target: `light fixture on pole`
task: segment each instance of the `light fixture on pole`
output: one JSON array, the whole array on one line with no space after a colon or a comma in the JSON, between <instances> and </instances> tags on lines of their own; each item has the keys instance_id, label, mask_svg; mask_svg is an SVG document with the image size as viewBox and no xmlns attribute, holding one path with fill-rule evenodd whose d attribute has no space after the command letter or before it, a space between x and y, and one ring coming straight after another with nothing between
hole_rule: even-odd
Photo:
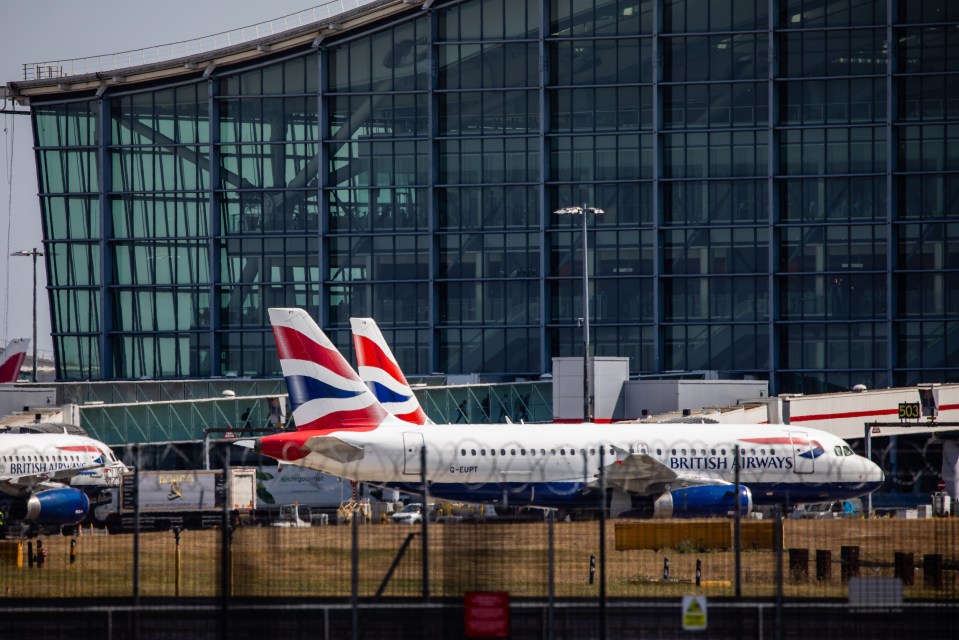
<instances>
[{"instance_id":1,"label":"light fixture on pole","mask_svg":"<svg viewBox=\"0 0 959 640\"><path fill-rule=\"evenodd\" d=\"M582 215L583 279L583 316L582 320L584 341L583 345L584 383L584 422L591 422L593 418L591 388L589 360L590 341L589 332L589 295L588 262L587 216L590 212L595 215L606 213L601 209L584 205L582 206L565 207L554 211L555 214L564 215Z\"/></svg>"},{"instance_id":2,"label":"light fixture on pole","mask_svg":"<svg viewBox=\"0 0 959 640\"><path fill-rule=\"evenodd\" d=\"M19 257L33 257L33 330L32 377L32 382L37 382L37 258L43 256L43 253L35 248L29 251L25 250L16 251L9 255Z\"/></svg>"}]
</instances>

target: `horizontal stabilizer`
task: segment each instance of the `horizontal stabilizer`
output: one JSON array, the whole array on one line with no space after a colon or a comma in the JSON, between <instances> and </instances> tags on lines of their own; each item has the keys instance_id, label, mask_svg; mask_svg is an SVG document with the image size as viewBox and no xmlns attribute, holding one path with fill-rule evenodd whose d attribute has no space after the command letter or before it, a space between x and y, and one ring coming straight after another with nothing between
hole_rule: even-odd
<instances>
[{"instance_id":1,"label":"horizontal stabilizer","mask_svg":"<svg viewBox=\"0 0 959 640\"><path fill-rule=\"evenodd\" d=\"M341 463L346 463L361 460L365 456L364 448L345 441L339 438L331 436L314 436L307 439L305 443L308 448L314 452L325 456Z\"/></svg>"}]
</instances>

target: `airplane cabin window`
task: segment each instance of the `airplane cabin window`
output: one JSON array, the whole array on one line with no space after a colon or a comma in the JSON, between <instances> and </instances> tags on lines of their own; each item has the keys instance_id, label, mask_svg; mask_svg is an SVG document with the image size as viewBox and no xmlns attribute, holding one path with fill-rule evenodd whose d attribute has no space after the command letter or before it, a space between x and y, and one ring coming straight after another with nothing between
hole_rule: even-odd
<instances>
[{"instance_id":1,"label":"airplane cabin window","mask_svg":"<svg viewBox=\"0 0 959 640\"><path fill-rule=\"evenodd\" d=\"M461 456L466 456L466 451L465 449L461 449Z\"/></svg>"},{"instance_id":2,"label":"airplane cabin window","mask_svg":"<svg viewBox=\"0 0 959 640\"><path fill-rule=\"evenodd\" d=\"M516 455L516 451L515 449L511 449L510 452L510 454L514 456Z\"/></svg>"},{"instance_id":3,"label":"airplane cabin window","mask_svg":"<svg viewBox=\"0 0 959 640\"><path fill-rule=\"evenodd\" d=\"M565 449L560 449L560 455L565 455Z\"/></svg>"},{"instance_id":4,"label":"airplane cabin window","mask_svg":"<svg viewBox=\"0 0 959 640\"><path fill-rule=\"evenodd\" d=\"M596 451L595 448L591 448L590 451L590 455L594 456L596 455Z\"/></svg>"},{"instance_id":5,"label":"airplane cabin window","mask_svg":"<svg viewBox=\"0 0 959 640\"><path fill-rule=\"evenodd\" d=\"M501 448L500 450L500 454L501 456L505 456L506 454L506 450Z\"/></svg>"},{"instance_id":6,"label":"airplane cabin window","mask_svg":"<svg viewBox=\"0 0 959 640\"><path fill-rule=\"evenodd\" d=\"M775 449L770 449L770 455L776 455Z\"/></svg>"},{"instance_id":7,"label":"airplane cabin window","mask_svg":"<svg viewBox=\"0 0 959 640\"><path fill-rule=\"evenodd\" d=\"M526 449L520 449L520 455L525 456L526 454Z\"/></svg>"},{"instance_id":8,"label":"airplane cabin window","mask_svg":"<svg viewBox=\"0 0 959 640\"><path fill-rule=\"evenodd\" d=\"M657 449L656 451L656 455L659 456L663 455L662 454L662 450L661 449Z\"/></svg>"}]
</instances>

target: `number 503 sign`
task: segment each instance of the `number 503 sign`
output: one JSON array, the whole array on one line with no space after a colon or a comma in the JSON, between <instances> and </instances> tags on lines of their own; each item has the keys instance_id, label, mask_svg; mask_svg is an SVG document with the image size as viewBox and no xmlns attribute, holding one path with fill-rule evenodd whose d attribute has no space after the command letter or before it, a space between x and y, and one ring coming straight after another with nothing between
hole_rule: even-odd
<instances>
[{"instance_id":1,"label":"number 503 sign","mask_svg":"<svg viewBox=\"0 0 959 640\"><path fill-rule=\"evenodd\" d=\"M919 420L921 414L920 403L899 403L898 408L899 419L904 421L907 420Z\"/></svg>"}]
</instances>

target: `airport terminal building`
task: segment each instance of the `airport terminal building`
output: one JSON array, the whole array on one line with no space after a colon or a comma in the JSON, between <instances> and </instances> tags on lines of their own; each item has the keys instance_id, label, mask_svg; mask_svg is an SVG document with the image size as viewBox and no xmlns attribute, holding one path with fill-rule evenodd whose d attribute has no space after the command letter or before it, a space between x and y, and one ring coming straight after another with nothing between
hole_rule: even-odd
<instances>
[{"instance_id":1,"label":"airport terminal building","mask_svg":"<svg viewBox=\"0 0 959 640\"><path fill-rule=\"evenodd\" d=\"M267 307L305 307L346 351L350 316L374 316L408 374L481 373L492 379L535 378L550 371L552 357L582 355L583 218L553 212L577 204L604 210L587 216L591 343L597 356L628 356L632 374L709 370L726 377L768 379L771 393L847 390L860 382L870 388L959 381L959 51L959 4L945 0L425 0L375 0L347 10L339 1L286 30L157 60L126 60L93 69L80 62L32 64L3 90L32 111L58 380L279 376Z\"/></svg>"}]
</instances>

